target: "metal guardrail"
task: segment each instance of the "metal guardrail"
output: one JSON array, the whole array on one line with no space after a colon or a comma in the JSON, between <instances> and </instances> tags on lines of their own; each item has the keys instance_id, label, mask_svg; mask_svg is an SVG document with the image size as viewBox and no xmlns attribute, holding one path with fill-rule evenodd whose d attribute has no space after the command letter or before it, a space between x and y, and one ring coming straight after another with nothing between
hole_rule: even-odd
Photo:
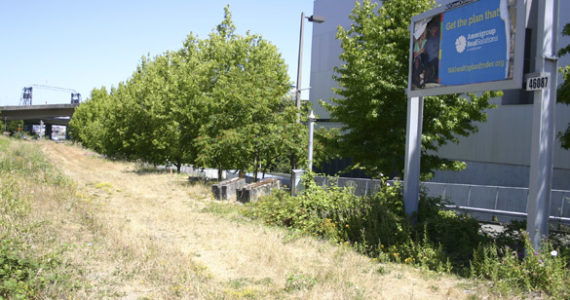
<instances>
[{"instance_id":1,"label":"metal guardrail","mask_svg":"<svg viewBox=\"0 0 570 300\"><path fill-rule=\"evenodd\" d=\"M495 215L500 215L518 217L522 217L527 218L527 213L500 210L470 207L454 205L445 205L446 208L460 211L477 212L487 213ZM550 215L549 220L553 221L566 222L570 223L570 218L551 216Z\"/></svg>"},{"instance_id":2,"label":"metal guardrail","mask_svg":"<svg viewBox=\"0 0 570 300\"><path fill-rule=\"evenodd\" d=\"M482 221L492 221L496 216L499 221L508 222L514 219L527 219L526 208L528 196L528 188L496 186L490 186L431 182L422 182L421 184L428 196L439 197L448 202L447 208L470 213L475 218ZM317 184L323 185L334 184L338 186L352 186L356 195L363 196L374 194L383 183L379 180L360 178L326 177L315 176ZM570 223L570 190L551 190L551 197L550 221L565 223ZM393 184L393 180L386 183Z\"/></svg>"},{"instance_id":3,"label":"metal guardrail","mask_svg":"<svg viewBox=\"0 0 570 300\"><path fill-rule=\"evenodd\" d=\"M478 219L488 220L494 216L503 216L502 221L509 221L513 219L527 218L526 209L528 197L528 188L496 186L490 186L428 182L421 183L426 189L427 194L430 196L440 197L452 204L446 206L455 210L472 212L474 217ZM570 191L566 190L551 190L551 197L550 220L557 222L570 223Z\"/></svg>"}]
</instances>

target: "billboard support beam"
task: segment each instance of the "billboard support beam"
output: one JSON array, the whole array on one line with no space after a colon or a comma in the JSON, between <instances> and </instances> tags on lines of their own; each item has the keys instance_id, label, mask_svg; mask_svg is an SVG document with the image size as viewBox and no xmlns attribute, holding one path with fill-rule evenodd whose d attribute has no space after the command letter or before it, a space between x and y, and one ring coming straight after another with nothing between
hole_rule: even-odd
<instances>
[{"instance_id":1,"label":"billboard support beam","mask_svg":"<svg viewBox=\"0 0 570 300\"><path fill-rule=\"evenodd\" d=\"M421 153L421 143L423 116L423 108L424 102L423 97L408 97L407 111L407 115L405 155L404 180L404 205L407 216L415 223L417 215L416 213L418 208L419 196L420 169Z\"/></svg>"},{"instance_id":2,"label":"billboard support beam","mask_svg":"<svg viewBox=\"0 0 570 300\"><path fill-rule=\"evenodd\" d=\"M543 237L548 236L548 218L550 213L551 191L553 171L553 153L557 80L557 59L555 55L557 49L558 7L558 0L540 0L538 4L538 16L536 54L536 72L543 72L551 75L551 82L548 88L534 91L533 117L529 185L529 195L527 201L527 230L530 239L535 249L539 249Z\"/></svg>"}]
</instances>

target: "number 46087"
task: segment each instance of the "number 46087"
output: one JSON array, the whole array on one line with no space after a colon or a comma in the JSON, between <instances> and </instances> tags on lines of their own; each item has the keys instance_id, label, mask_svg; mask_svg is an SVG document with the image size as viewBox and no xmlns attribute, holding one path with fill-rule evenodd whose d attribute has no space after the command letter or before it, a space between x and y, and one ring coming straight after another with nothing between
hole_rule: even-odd
<instances>
[{"instance_id":1,"label":"number 46087","mask_svg":"<svg viewBox=\"0 0 570 300\"><path fill-rule=\"evenodd\" d=\"M526 90L529 91L544 89L548 88L549 80L549 76L543 76L539 77L529 78L527 79Z\"/></svg>"}]
</instances>

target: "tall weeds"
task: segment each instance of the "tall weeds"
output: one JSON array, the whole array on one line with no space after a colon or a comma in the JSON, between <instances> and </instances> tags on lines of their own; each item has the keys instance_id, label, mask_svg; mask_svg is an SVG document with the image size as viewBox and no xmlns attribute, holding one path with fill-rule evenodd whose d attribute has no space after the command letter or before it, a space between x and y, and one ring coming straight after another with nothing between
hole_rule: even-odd
<instances>
[{"instance_id":1,"label":"tall weeds","mask_svg":"<svg viewBox=\"0 0 570 300\"><path fill-rule=\"evenodd\" d=\"M551 247L540 251L541 255L515 256L507 245L512 240L502 239L494 240L483 233L477 221L467 216L458 215L452 211L442 210L440 200L421 196L416 224L411 224L405 216L400 187L384 185L373 197L357 197L350 188L341 188L336 186L320 187L308 178L304 192L300 197L293 197L282 191L277 192L261 201L247 205L243 210L246 215L264 220L268 224L284 226L309 234L323 237L339 243L350 244L360 252L382 261L391 261L413 265L420 268L450 272L467 277L487 279L493 281L495 286L503 287L505 293L515 293L542 292L553 297L568 297L568 292L563 287L569 285L570 273L564 255L553 257L546 255L547 251L555 251ZM520 242L531 253L535 253L527 239ZM562 248L555 253L568 253Z\"/></svg>"},{"instance_id":2,"label":"tall weeds","mask_svg":"<svg viewBox=\"0 0 570 300\"><path fill-rule=\"evenodd\" d=\"M61 258L62 247L55 241L46 238L49 234L48 227L44 221L31 216L31 207L33 202L42 197L42 193L47 192L51 197L64 198L70 196L72 187L69 180L55 169L43 156L36 144L10 140L0 136L0 298L33 298L56 297L60 296L71 288L70 271Z\"/></svg>"}]
</instances>

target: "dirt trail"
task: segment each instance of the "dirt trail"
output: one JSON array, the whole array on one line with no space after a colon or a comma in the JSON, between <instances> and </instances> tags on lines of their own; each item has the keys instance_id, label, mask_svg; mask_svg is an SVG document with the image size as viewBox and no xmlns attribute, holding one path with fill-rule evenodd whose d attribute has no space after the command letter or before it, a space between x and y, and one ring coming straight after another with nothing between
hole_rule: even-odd
<instances>
[{"instance_id":1,"label":"dirt trail","mask_svg":"<svg viewBox=\"0 0 570 300\"><path fill-rule=\"evenodd\" d=\"M232 213L228 214L207 212L218 209L225 212L227 206L213 206L208 187L190 185L185 176L139 171L132 163L112 162L82 148L42 141L41 147L50 160L77 184L77 206L81 208L81 227L70 221L62 230L69 239L78 245L74 260L86 269L86 276L92 287L78 296L92 298L242 298L293 298L334 299L358 298L375 299L464 299L471 293L462 288L466 283L453 277L422 272L400 265L381 265L344 247L309 238L300 238L280 229L268 228L246 220Z\"/></svg>"}]
</instances>

